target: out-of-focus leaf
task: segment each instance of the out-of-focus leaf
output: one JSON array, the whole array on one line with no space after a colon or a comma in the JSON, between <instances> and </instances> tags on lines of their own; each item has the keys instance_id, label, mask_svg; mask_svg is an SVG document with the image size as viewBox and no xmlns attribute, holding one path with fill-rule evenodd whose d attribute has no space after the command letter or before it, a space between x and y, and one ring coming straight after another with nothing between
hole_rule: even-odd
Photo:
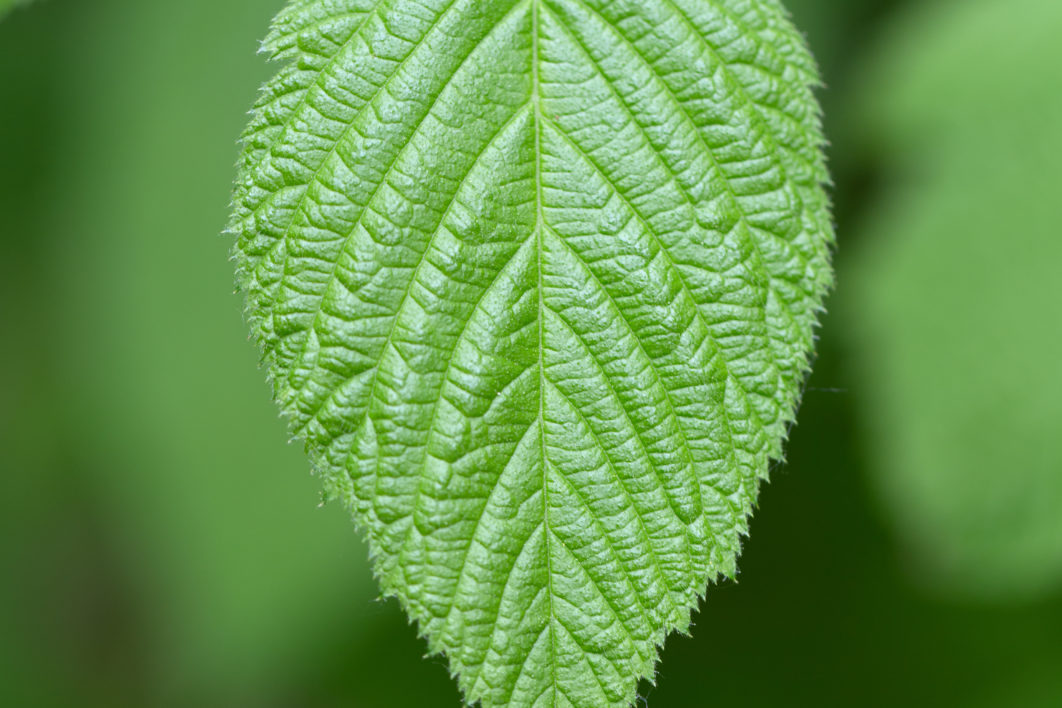
<instances>
[{"instance_id":1,"label":"out-of-focus leaf","mask_svg":"<svg viewBox=\"0 0 1062 708\"><path fill-rule=\"evenodd\" d=\"M866 85L874 97L867 102L881 150L888 156L890 186L869 216L866 242L842 287L862 373L876 479L887 508L925 580L955 592L984 597L1014 597L1040 594L1062 584L1062 162L1062 4L1052 0L984 0L916 10L892 37Z\"/></svg>"}]
</instances>

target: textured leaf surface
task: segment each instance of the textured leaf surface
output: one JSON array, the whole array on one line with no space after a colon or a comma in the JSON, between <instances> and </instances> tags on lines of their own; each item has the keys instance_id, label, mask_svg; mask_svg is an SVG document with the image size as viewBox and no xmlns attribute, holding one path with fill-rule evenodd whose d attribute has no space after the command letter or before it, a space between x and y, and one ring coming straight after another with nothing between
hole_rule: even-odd
<instances>
[{"instance_id":1,"label":"textured leaf surface","mask_svg":"<svg viewBox=\"0 0 1062 708\"><path fill-rule=\"evenodd\" d=\"M996 599L1037 596L1062 587L1062 241L1059 237L1059 196L1062 192L1062 93L1058 89L1062 63L1062 4L1048 0L979 0L935 9L919 8L894 33L881 58L866 107L888 159L891 188L873 213L865 250L859 250L842 305L859 352L876 479L895 525L915 560L919 579L947 593Z\"/></svg>"},{"instance_id":2,"label":"textured leaf surface","mask_svg":"<svg viewBox=\"0 0 1062 708\"><path fill-rule=\"evenodd\" d=\"M233 219L241 285L280 403L332 494L346 500L369 535L379 582L415 617L434 651L446 652L468 700L488 706L623 706L632 701L639 677L650 675L666 632L684 628L709 579L733 574L741 538L770 459L779 458L812 348L812 330L829 274L830 231L811 58L774 0L445 0L300 0L282 11L264 47L290 64L265 88L248 130Z\"/></svg>"}]
</instances>

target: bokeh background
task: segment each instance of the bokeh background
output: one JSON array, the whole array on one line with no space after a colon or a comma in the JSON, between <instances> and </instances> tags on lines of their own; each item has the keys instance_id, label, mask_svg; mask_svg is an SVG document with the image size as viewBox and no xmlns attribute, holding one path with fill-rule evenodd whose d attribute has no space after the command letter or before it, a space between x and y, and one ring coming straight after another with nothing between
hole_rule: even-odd
<instances>
[{"instance_id":1,"label":"bokeh background","mask_svg":"<svg viewBox=\"0 0 1062 708\"><path fill-rule=\"evenodd\" d=\"M281 0L0 0L0 149L0 614L0 704L14 706L114 706L446 708L460 704L442 658L430 657L394 601L379 601L363 545L339 506L320 506L320 492L298 445L287 445L234 291L224 226L240 131L259 86L273 70L254 52ZM736 580L711 589L690 636L670 638L655 685L642 685L646 706L1062 706L1062 1L1049 0L788 0L820 61L839 238L838 282L822 327L818 359L788 451L762 495Z\"/></svg>"}]
</instances>

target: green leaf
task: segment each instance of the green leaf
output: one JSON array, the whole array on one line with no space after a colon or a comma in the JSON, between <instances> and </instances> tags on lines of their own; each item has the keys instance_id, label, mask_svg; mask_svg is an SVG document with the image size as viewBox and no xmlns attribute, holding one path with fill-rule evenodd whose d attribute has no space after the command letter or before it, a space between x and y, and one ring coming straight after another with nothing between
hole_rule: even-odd
<instances>
[{"instance_id":1,"label":"green leaf","mask_svg":"<svg viewBox=\"0 0 1062 708\"><path fill-rule=\"evenodd\" d=\"M279 402L332 495L345 499L369 537L379 583L416 618L433 651L446 653L468 701L488 706L625 706L633 700L638 678L652 675L658 649L669 630L684 630L709 580L734 573L740 541L770 460L779 458L812 351L815 317L830 281L830 228L812 60L780 6L772 0L493 0L301 0L282 11L264 49L290 63L264 90L247 133L232 223L241 283Z\"/></svg>"},{"instance_id":2,"label":"green leaf","mask_svg":"<svg viewBox=\"0 0 1062 708\"><path fill-rule=\"evenodd\" d=\"M979 0L913 11L894 31L865 85L869 87L865 113L874 124L878 150L888 158L885 193L869 215L864 248L855 249L842 300L862 379L875 482L921 582L951 595L1012 600L1056 592L1062 585L1062 374L1062 329L1059 318L1062 289L1058 198L1062 191L1062 95L1058 89L1062 4L1048 0Z\"/></svg>"}]
</instances>

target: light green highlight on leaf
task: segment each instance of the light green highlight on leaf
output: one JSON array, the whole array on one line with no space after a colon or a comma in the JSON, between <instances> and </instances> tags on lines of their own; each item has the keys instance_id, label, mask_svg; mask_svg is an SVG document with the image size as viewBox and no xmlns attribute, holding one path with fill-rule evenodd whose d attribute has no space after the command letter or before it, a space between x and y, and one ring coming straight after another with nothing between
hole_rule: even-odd
<instances>
[{"instance_id":1,"label":"light green highlight on leaf","mask_svg":"<svg viewBox=\"0 0 1062 708\"><path fill-rule=\"evenodd\" d=\"M30 0L0 0L0 18L3 18L9 12L17 7L19 7L29 3Z\"/></svg>"},{"instance_id":2,"label":"light green highlight on leaf","mask_svg":"<svg viewBox=\"0 0 1062 708\"><path fill-rule=\"evenodd\" d=\"M1049 0L981 1L915 11L883 52L866 113L876 124L890 162L890 187L872 222L841 298L862 376L877 484L886 498L886 508L915 560L919 579L948 593L982 598L1011 599L1041 595L1062 585L1062 436L1058 433L1062 412L1062 241L1059 237L1059 196L1062 192L1062 94L1059 90L1058 38L1062 30L1062 5Z\"/></svg>"},{"instance_id":3,"label":"light green highlight on leaf","mask_svg":"<svg viewBox=\"0 0 1062 708\"><path fill-rule=\"evenodd\" d=\"M436 652L445 653L469 703L491 706L627 706L640 678L652 676L658 648L670 630L684 630L709 580L735 573L736 556L769 461L780 458L813 345L813 328L830 275L831 237L812 60L779 4L771 0L420 0L296 0L280 13L263 49L288 64L264 89L247 132L233 207L239 279L278 401L332 495L344 499L368 537L383 592L398 597Z\"/></svg>"}]
</instances>

